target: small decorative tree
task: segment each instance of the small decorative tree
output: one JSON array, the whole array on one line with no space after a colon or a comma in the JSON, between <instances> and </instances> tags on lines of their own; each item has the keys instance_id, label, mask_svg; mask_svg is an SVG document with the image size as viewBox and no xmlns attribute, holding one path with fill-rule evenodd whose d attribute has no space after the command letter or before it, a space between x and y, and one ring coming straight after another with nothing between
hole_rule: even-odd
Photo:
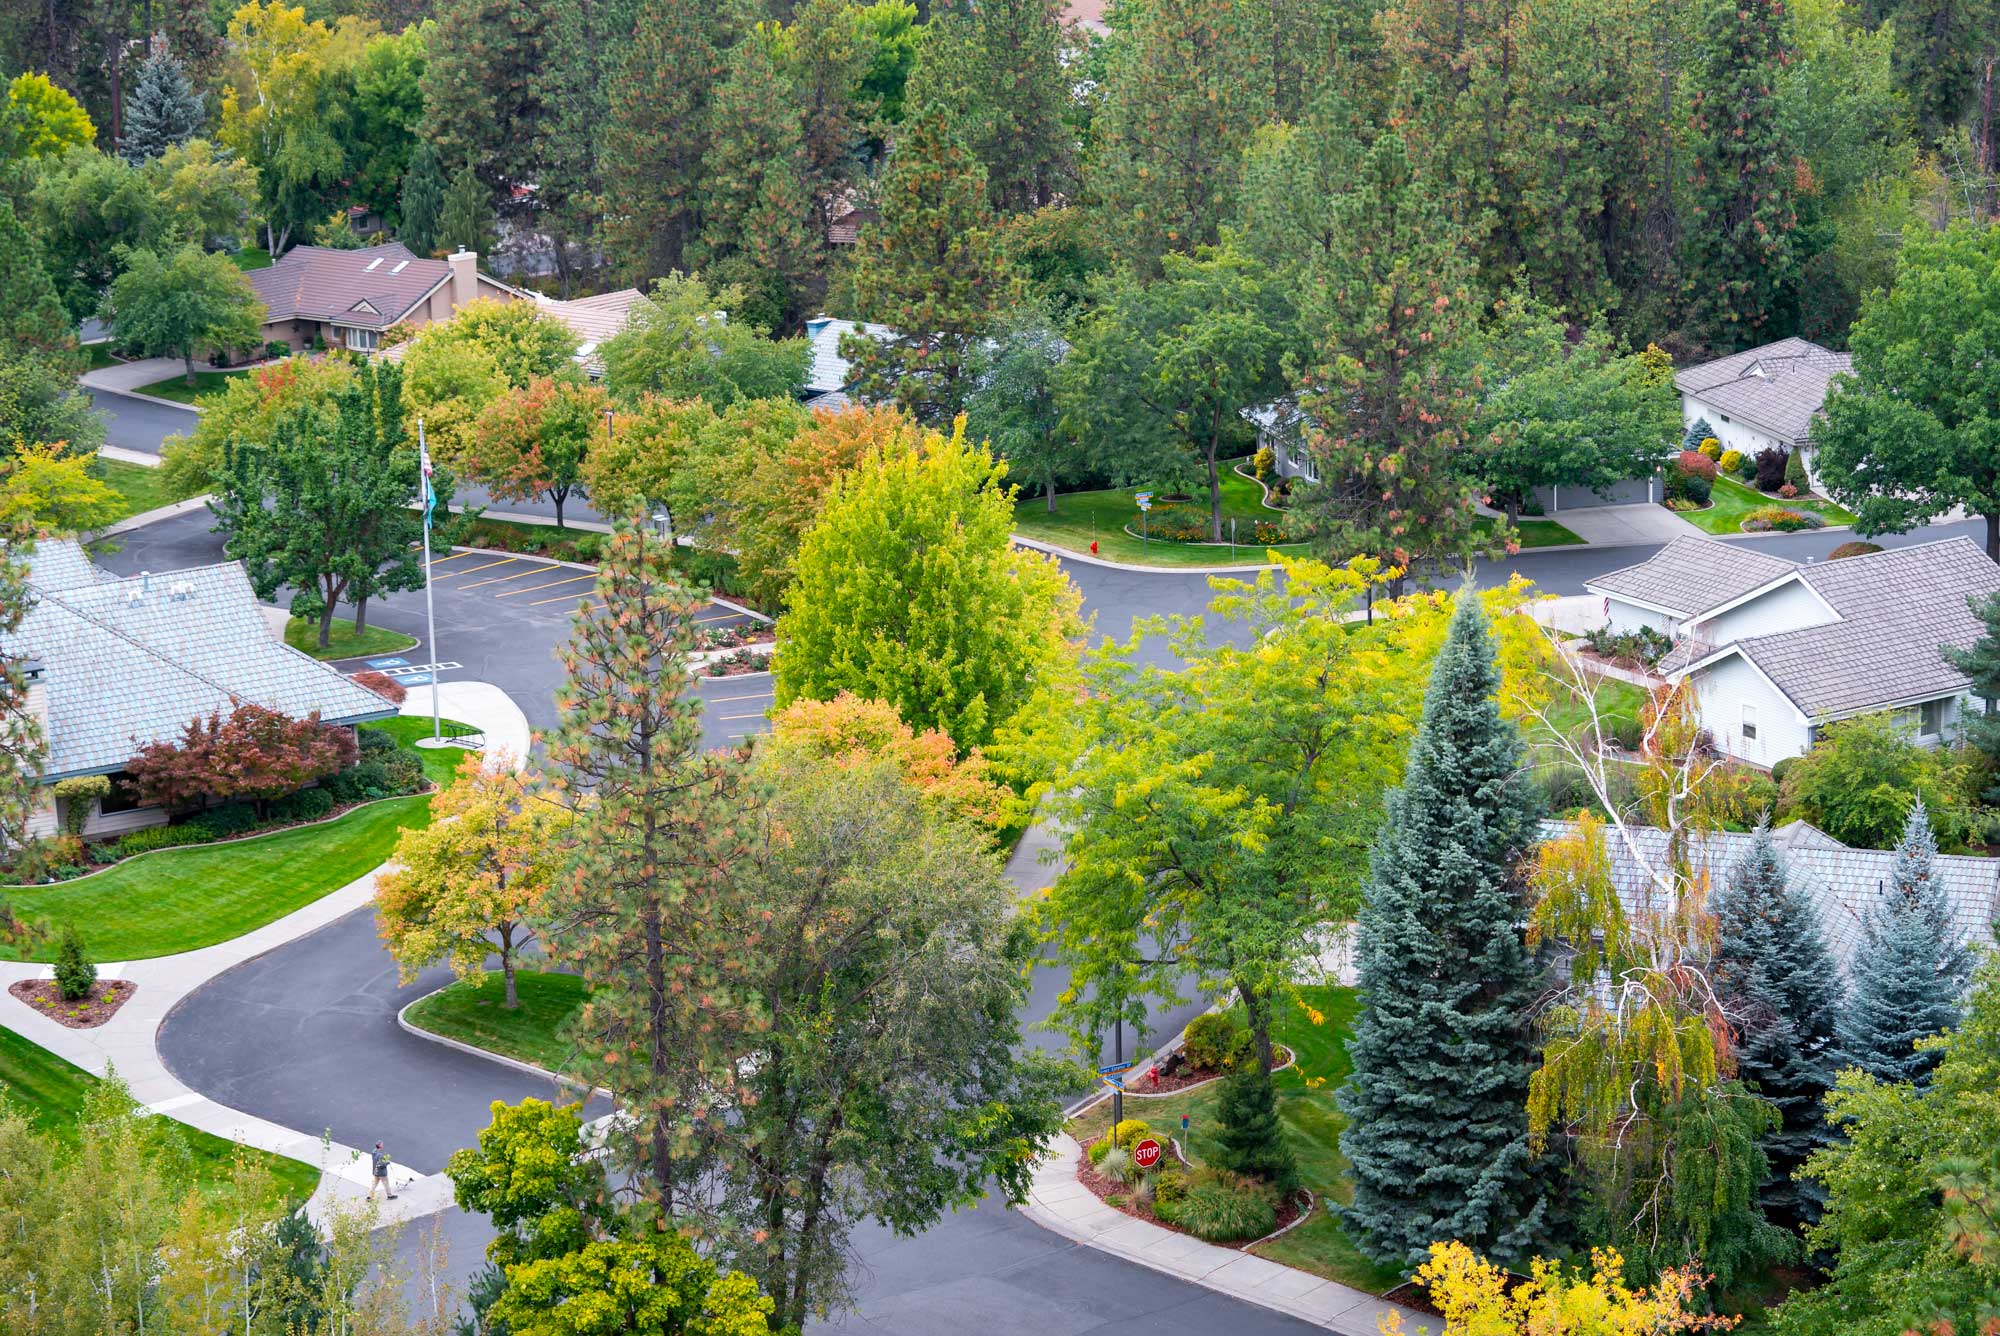
<instances>
[{"instance_id":1,"label":"small decorative tree","mask_svg":"<svg viewBox=\"0 0 2000 1336\"><path fill-rule=\"evenodd\" d=\"M53 795L60 806L60 819L63 830L69 836L81 838L95 802L111 793L111 781L107 775L87 775L60 780L53 787Z\"/></svg>"},{"instance_id":2,"label":"small decorative tree","mask_svg":"<svg viewBox=\"0 0 2000 1336\"><path fill-rule=\"evenodd\" d=\"M1715 435L1712 427L1705 418L1698 418L1686 430L1682 439L1681 450L1685 452L1698 450L1703 441Z\"/></svg>"},{"instance_id":3,"label":"small decorative tree","mask_svg":"<svg viewBox=\"0 0 2000 1336\"><path fill-rule=\"evenodd\" d=\"M97 978L97 970L86 954L82 940L74 928L66 926L63 933L57 961L54 967L54 978L60 996L67 1001L79 1001L87 997Z\"/></svg>"},{"instance_id":4,"label":"small decorative tree","mask_svg":"<svg viewBox=\"0 0 2000 1336\"><path fill-rule=\"evenodd\" d=\"M300 720L254 704L238 704L226 718L218 710L186 725L180 743L154 742L140 749L125 767L141 803L162 805L172 812L191 810L209 800L245 799L256 803L262 815L270 802L353 765L359 752L351 730L322 726L316 714Z\"/></svg>"},{"instance_id":5,"label":"small decorative tree","mask_svg":"<svg viewBox=\"0 0 2000 1336\"><path fill-rule=\"evenodd\" d=\"M1277 1109L1275 1087L1270 1074L1254 1061L1246 1069L1223 1080L1215 1116L1218 1122L1214 1147L1207 1158L1213 1166L1262 1179L1280 1192L1288 1192L1297 1186L1298 1171L1295 1157L1284 1137L1284 1128Z\"/></svg>"}]
</instances>

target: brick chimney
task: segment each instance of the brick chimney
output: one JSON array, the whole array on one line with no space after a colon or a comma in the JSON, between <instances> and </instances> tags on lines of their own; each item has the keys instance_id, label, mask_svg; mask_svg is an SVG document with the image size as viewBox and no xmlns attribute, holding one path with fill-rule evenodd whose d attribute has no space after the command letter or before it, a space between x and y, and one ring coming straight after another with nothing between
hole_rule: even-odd
<instances>
[{"instance_id":1,"label":"brick chimney","mask_svg":"<svg viewBox=\"0 0 2000 1336\"><path fill-rule=\"evenodd\" d=\"M451 270L452 310L457 310L477 297L477 268L478 256L476 252L459 250L447 257Z\"/></svg>"}]
</instances>

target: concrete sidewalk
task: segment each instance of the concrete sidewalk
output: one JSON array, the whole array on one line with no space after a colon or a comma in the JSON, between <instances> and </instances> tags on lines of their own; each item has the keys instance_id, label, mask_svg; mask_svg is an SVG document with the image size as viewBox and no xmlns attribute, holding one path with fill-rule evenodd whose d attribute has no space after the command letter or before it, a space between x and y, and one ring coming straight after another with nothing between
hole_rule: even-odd
<instances>
[{"instance_id":1,"label":"concrete sidewalk","mask_svg":"<svg viewBox=\"0 0 2000 1336\"><path fill-rule=\"evenodd\" d=\"M144 387L177 375L183 375L187 369L181 360L172 358L147 358L93 369L82 374L78 382L84 388L134 396L195 413L201 411L193 406L138 393ZM197 367L196 374L222 374Z\"/></svg>"},{"instance_id":2,"label":"concrete sidewalk","mask_svg":"<svg viewBox=\"0 0 2000 1336\"><path fill-rule=\"evenodd\" d=\"M1566 509L1544 517L1562 525L1591 546L1662 544L1683 536L1707 537L1702 530L1661 505L1649 502L1630 504Z\"/></svg>"},{"instance_id":3,"label":"concrete sidewalk","mask_svg":"<svg viewBox=\"0 0 2000 1336\"><path fill-rule=\"evenodd\" d=\"M1036 1169L1026 1202L1019 1208L1030 1220L1064 1237L1236 1299L1260 1305L1347 1336L1377 1336L1379 1316L1400 1312L1406 1333L1438 1325L1435 1318L1393 1304L1365 1292L1245 1252L1215 1246L1107 1207L1075 1177L1081 1149L1075 1140L1062 1134Z\"/></svg>"},{"instance_id":4,"label":"concrete sidewalk","mask_svg":"<svg viewBox=\"0 0 2000 1336\"><path fill-rule=\"evenodd\" d=\"M211 1134L317 1166L322 1178L307 1210L318 1221L337 1205L353 1206L367 1195L371 1172L366 1150L344 1145L321 1133L288 1128L225 1106L187 1087L164 1063L157 1046L158 1029L178 1003L222 973L316 931L371 902L378 868L284 917L228 942L174 955L100 966L100 978L126 980L137 986L134 996L104 1026L79 1030L63 1026L9 996L0 1000L0 1025L99 1077L114 1069L148 1113L162 1114ZM480 727L519 764L526 755L526 717L504 692L489 683L446 683L441 704L462 721ZM452 1186L443 1174L424 1176L394 1165L390 1179L399 1199L383 1205L378 1218L382 1225L417 1218L451 1205ZM0 989L21 980L52 978L52 965L0 961Z\"/></svg>"}]
</instances>

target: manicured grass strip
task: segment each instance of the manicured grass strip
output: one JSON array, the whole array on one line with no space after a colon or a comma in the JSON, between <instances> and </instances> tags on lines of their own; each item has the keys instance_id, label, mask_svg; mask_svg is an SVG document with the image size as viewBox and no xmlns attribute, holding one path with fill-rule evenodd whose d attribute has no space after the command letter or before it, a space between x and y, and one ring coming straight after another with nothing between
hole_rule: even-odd
<instances>
[{"instance_id":1,"label":"manicured grass strip","mask_svg":"<svg viewBox=\"0 0 2000 1336\"><path fill-rule=\"evenodd\" d=\"M1718 477L1714 484L1709 509L1675 513L1711 535L1737 535L1742 533L1741 523L1753 510L1774 506L1820 515L1828 526L1852 524L1855 516L1832 502L1802 496L1789 500L1773 495L1768 496L1729 477Z\"/></svg>"},{"instance_id":2,"label":"manicured grass strip","mask_svg":"<svg viewBox=\"0 0 2000 1336\"><path fill-rule=\"evenodd\" d=\"M415 647L419 642L412 636L377 626L371 626L357 636L353 619L336 618L331 627L329 647L321 648L318 643L318 622L294 617L288 621L284 637L286 644L319 660L329 661L362 656L395 653Z\"/></svg>"},{"instance_id":3,"label":"manicured grass strip","mask_svg":"<svg viewBox=\"0 0 2000 1336\"><path fill-rule=\"evenodd\" d=\"M433 720L427 716L407 716L363 725L363 730L385 733L402 746L414 746L419 739L430 739L433 734ZM469 752L460 748L417 748L416 752L422 760L425 776L440 786L447 786L454 780L459 765ZM469 726L447 718L441 720L443 737L461 735L474 731Z\"/></svg>"},{"instance_id":4,"label":"manicured grass strip","mask_svg":"<svg viewBox=\"0 0 2000 1336\"><path fill-rule=\"evenodd\" d=\"M1524 550L1582 544L1585 540L1558 522L1546 519L1523 518L1514 527L1520 548ZM1477 527L1482 534L1490 533L1492 526L1491 521L1484 521Z\"/></svg>"},{"instance_id":5,"label":"manicured grass strip","mask_svg":"<svg viewBox=\"0 0 2000 1336\"><path fill-rule=\"evenodd\" d=\"M5 1086L5 1099L20 1111L40 1130L65 1143L74 1145L76 1123L87 1094L99 1079L11 1031L0 1028L0 1086ZM233 1157L239 1149L237 1144L191 1127L176 1125L190 1148L196 1180L206 1186L227 1182ZM280 1201L303 1201L316 1188L320 1174L316 1168L291 1158L247 1148L243 1151L270 1172Z\"/></svg>"},{"instance_id":6,"label":"manicured grass strip","mask_svg":"<svg viewBox=\"0 0 2000 1336\"><path fill-rule=\"evenodd\" d=\"M503 979L495 970L477 984L459 981L411 1006L406 1019L427 1031L560 1073L571 1061L571 1047L562 1037L567 1026L589 995L582 978L563 973L516 971L519 1010L505 1010Z\"/></svg>"},{"instance_id":7,"label":"manicured grass strip","mask_svg":"<svg viewBox=\"0 0 2000 1336\"><path fill-rule=\"evenodd\" d=\"M244 246L231 258L240 270L246 271L268 267L273 264L273 259L269 252L262 247L252 246Z\"/></svg>"},{"instance_id":8,"label":"manicured grass strip","mask_svg":"<svg viewBox=\"0 0 2000 1336\"><path fill-rule=\"evenodd\" d=\"M428 794L369 804L332 821L248 839L155 852L130 859L91 876L50 886L0 888L20 916L76 927L96 961L121 961L171 955L229 940L275 920L355 880L387 859L402 827L425 824L429 818ZM50 941L34 959L52 962L58 942Z\"/></svg>"},{"instance_id":9,"label":"manicured grass strip","mask_svg":"<svg viewBox=\"0 0 2000 1336\"><path fill-rule=\"evenodd\" d=\"M98 457L90 465L90 474L116 491L124 503L122 518L152 510L188 498L188 491L168 486L162 469Z\"/></svg>"},{"instance_id":10,"label":"manicured grass strip","mask_svg":"<svg viewBox=\"0 0 2000 1336\"><path fill-rule=\"evenodd\" d=\"M225 393L233 378L245 374L243 370L220 372L196 372L194 386L187 385L184 375L175 375L154 383L138 388L137 393L189 405L197 405L208 399L218 397Z\"/></svg>"},{"instance_id":11,"label":"manicured grass strip","mask_svg":"<svg viewBox=\"0 0 2000 1336\"><path fill-rule=\"evenodd\" d=\"M1099 556L1124 563L1170 567L1220 566L1262 563L1268 548L1247 540L1253 522L1280 520L1283 514L1262 507L1262 493L1256 483L1224 465L1221 479L1222 507L1226 535L1228 519L1235 517L1242 537L1232 561L1230 548L1156 540L1148 542L1123 530L1127 523L1138 529L1140 516L1134 496L1139 491L1160 491L1156 488L1131 488L1057 494L1057 513L1050 515L1045 496L1024 494L1016 501L1014 533L1078 552L1088 552L1093 539L1099 543ZM1196 489L1193 501L1184 504L1205 513L1208 500L1205 485ZM1304 544L1287 544L1278 550L1297 555L1305 550Z\"/></svg>"},{"instance_id":12,"label":"manicured grass strip","mask_svg":"<svg viewBox=\"0 0 2000 1336\"><path fill-rule=\"evenodd\" d=\"M1297 1061L1273 1077L1287 1138L1297 1158L1303 1183L1320 1199L1346 1203L1351 1197L1347 1163L1338 1148L1338 1137L1346 1122L1333 1097L1352 1070L1345 1046L1361 1002L1355 989L1333 986L1298 988L1298 996L1278 1001L1273 1038L1291 1048ZM1358 1252L1338 1222L1321 1208L1306 1223L1255 1250L1260 1256L1380 1295L1401 1280L1397 1270L1375 1265ZM1164 1134L1178 1135L1179 1118L1184 1112L1191 1117L1187 1143L1191 1157L1198 1163L1210 1147L1221 1084L1212 1083L1186 1093L1157 1099L1127 1099L1125 1117L1141 1119ZM1111 1103L1106 1099L1069 1124L1069 1132L1084 1144L1103 1135L1110 1123ZM1321 1012L1323 1022L1315 1025L1307 1007ZM1143 1080L1132 1088L1144 1091Z\"/></svg>"},{"instance_id":13,"label":"manicured grass strip","mask_svg":"<svg viewBox=\"0 0 2000 1336\"><path fill-rule=\"evenodd\" d=\"M83 350L89 358L88 370L97 370L120 364L120 360L112 355L113 344L108 340L85 345Z\"/></svg>"},{"instance_id":14,"label":"manicured grass strip","mask_svg":"<svg viewBox=\"0 0 2000 1336\"><path fill-rule=\"evenodd\" d=\"M1614 679L1600 679L1594 693L1598 717L1608 738L1622 729L1635 729L1642 709L1648 700L1648 693L1638 686ZM1549 722L1566 737L1588 723L1590 713L1584 702L1569 696L1564 696L1550 703L1548 710Z\"/></svg>"}]
</instances>

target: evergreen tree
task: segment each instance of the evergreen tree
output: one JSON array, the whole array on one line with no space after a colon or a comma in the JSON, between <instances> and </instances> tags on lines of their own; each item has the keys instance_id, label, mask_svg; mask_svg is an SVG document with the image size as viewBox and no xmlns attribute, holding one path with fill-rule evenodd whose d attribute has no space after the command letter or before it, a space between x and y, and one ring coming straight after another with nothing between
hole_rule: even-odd
<instances>
[{"instance_id":1,"label":"evergreen tree","mask_svg":"<svg viewBox=\"0 0 2000 1336\"><path fill-rule=\"evenodd\" d=\"M953 130L951 112L941 104L926 104L913 109L900 132L883 179L880 221L865 230L856 249L853 287L864 318L889 325L895 336L881 341L861 334L849 335L840 352L854 364L860 394L872 402L893 400L926 424L946 425L961 411L972 388L966 365L1004 300L1001 263L992 231L993 217L987 201L985 172Z\"/></svg>"},{"instance_id":2,"label":"evergreen tree","mask_svg":"<svg viewBox=\"0 0 2000 1336\"><path fill-rule=\"evenodd\" d=\"M437 248L439 224L446 196L446 185L436 149L425 141L415 150L401 186L399 239L411 250L421 256L431 255Z\"/></svg>"},{"instance_id":3,"label":"evergreen tree","mask_svg":"<svg viewBox=\"0 0 2000 1336\"><path fill-rule=\"evenodd\" d=\"M1050 203L1074 175L1074 132L1066 121L1069 82L1062 67L1062 0L984 0L975 6L935 18L926 29L910 91L912 101L940 100L958 109L958 126L972 152L986 168L990 203L1001 214L1033 211Z\"/></svg>"},{"instance_id":4,"label":"evergreen tree","mask_svg":"<svg viewBox=\"0 0 2000 1336\"><path fill-rule=\"evenodd\" d=\"M1187 253L1218 240L1219 226L1232 216L1246 148L1268 115L1272 99L1268 7L1229 0L1159 0L1139 8L1136 28L1120 43L1106 81L1104 106L1092 127L1101 137L1093 173L1101 191L1105 229L1117 234L1125 258L1144 273L1152 273L1165 250Z\"/></svg>"},{"instance_id":5,"label":"evergreen tree","mask_svg":"<svg viewBox=\"0 0 2000 1336\"><path fill-rule=\"evenodd\" d=\"M850 0L807 0L797 8L792 24L782 29L782 58L801 116L807 190L814 199L818 236L826 236L830 208L858 171L864 132L858 88L877 50L864 31L859 10Z\"/></svg>"},{"instance_id":6,"label":"evergreen tree","mask_svg":"<svg viewBox=\"0 0 2000 1336\"><path fill-rule=\"evenodd\" d=\"M160 156L168 149L195 136L202 126L204 97L194 89L185 66L169 50L164 37L154 37L148 57L141 63L135 83L124 103L123 138L118 147L119 156L135 166Z\"/></svg>"},{"instance_id":7,"label":"evergreen tree","mask_svg":"<svg viewBox=\"0 0 2000 1336\"><path fill-rule=\"evenodd\" d=\"M0 198L0 255L7 258L0 266L0 363L10 362L28 353L63 356L73 353L77 347L72 324L43 263L41 247L4 198Z\"/></svg>"},{"instance_id":8,"label":"evergreen tree","mask_svg":"<svg viewBox=\"0 0 2000 1336\"><path fill-rule=\"evenodd\" d=\"M810 228L813 214L798 112L787 80L772 61L767 39L754 33L736 44L728 56L728 75L716 93L712 136L703 172L706 188L703 232L692 261L712 283L740 285L745 297L738 315L783 334L799 329L808 310L816 263L822 244Z\"/></svg>"},{"instance_id":9,"label":"evergreen tree","mask_svg":"<svg viewBox=\"0 0 2000 1336\"><path fill-rule=\"evenodd\" d=\"M574 17L577 0L541 0L531 5L515 0L442 0L430 42L424 77L424 115L421 135L447 161L472 163L492 196L504 199L510 186L540 183L545 143L561 113L553 71L562 27Z\"/></svg>"},{"instance_id":10,"label":"evergreen tree","mask_svg":"<svg viewBox=\"0 0 2000 1336\"><path fill-rule=\"evenodd\" d=\"M687 266L686 249L700 235L704 154L710 138L712 101L731 27L725 9L677 0L648 0L640 10L622 62L609 84L609 109L600 152L606 199L605 236L615 266L642 286Z\"/></svg>"},{"instance_id":11,"label":"evergreen tree","mask_svg":"<svg viewBox=\"0 0 2000 1336\"><path fill-rule=\"evenodd\" d=\"M1713 904L1719 935L1712 980L1738 1032L1737 1075L1753 1092L1776 1107L1781 1123L1760 1141L1770 1170L1758 1193L1764 1210L1772 1218L1794 1224L1815 1222L1824 1203L1824 1188L1812 1181L1794 1181L1794 1173L1814 1150L1830 1142L1821 1102L1843 1066L1836 1032L1841 1002L1839 976L1828 953L1811 900L1788 884L1786 866L1766 827L1759 826L1752 845L1731 871L1726 887Z\"/></svg>"},{"instance_id":12,"label":"evergreen tree","mask_svg":"<svg viewBox=\"0 0 2000 1336\"><path fill-rule=\"evenodd\" d=\"M1911 1081L1924 1085L1940 1057L1936 1050L1916 1051L1915 1041L1951 1029L1959 1020L1962 995L1971 974L1971 956L1957 934L1944 888L1935 866L1937 846L1921 796L1913 804L1897 846L1890 882L1865 919L1862 943L1851 964L1852 992L1839 1034L1849 1063L1885 1082Z\"/></svg>"},{"instance_id":13,"label":"evergreen tree","mask_svg":"<svg viewBox=\"0 0 2000 1336\"><path fill-rule=\"evenodd\" d=\"M1349 1121L1339 1141L1352 1166L1354 1200L1341 1213L1362 1250L1383 1264L1416 1265L1434 1240L1456 1239L1496 1258L1523 1259L1545 1232L1545 1212L1525 1109L1536 1050L1528 1016L1542 974L1522 940L1523 896L1514 870L1535 837L1536 807L1522 769L1522 742L1517 728L1502 718L1495 698L1501 681L1483 605L1469 588L1461 591L1445 645L1434 667L1402 788L1389 795L1358 923L1357 957L1366 1004L1349 1045L1354 1074L1338 1100Z\"/></svg>"},{"instance_id":14,"label":"evergreen tree","mask_svg":"<svg viewBox=\"0 0 2000 1336\"><path fill-rule=\"evenodd\" d=\"M469 163L453 177L439 211L435 240L437 247L446 251L467 250L482 254L489 252L493 244L491 199L484 183Z\"/></svg>"},{"instance_id":15,"label":"evergreen tree","mask_svg":"<svg viewBox=\"0 0 2000 1336\"><path fill-rule=\"evenodd\" d=\"M184 67L192 84L199 90L216 91L220 88L225 52L222 27L216 8L207 0L155 0L153 7L155 22L171 50Z\"/></svg>"},{"instance_id":16,"label":"evergreen tree","mask_svg":"<svg viewBox=\"0 0 2000 1336\"><path fill-rule=\"evenodd\" d=\"M1725 349L1748 347L1763 340L1767 321L1792 274L1793 152L1778 123L1777 74L1785 55L1783 0L1719 0L1710 15L1691 108L1695 141L1692 168L1692 220L1685 237L1687 291L1692 311L1708 340Z\"/></svg>"},{"instance_id":17,"label":"evergreen tree","mask_svg":"<svg viewBox=\"0 0 2000 1336\"><path fill-rule=\"evenodd\" d=\"M1262 1179L1280 1192L1289 1192L1297 1186L1298 1171L1295 1157L1285 1139L1284 1129L1277 1108L1275 1087L1271 1075L1253 1060L1250 1070L1234 1074L1223 1080L1215 1112L1217 1124L1207 1162L1214 1167Z\"/></svg>"},{"instance_id":18,"label":"evergreen tree","mask_svg":"<svg viewBox=\"0 0 2000 1336\"><path fill-rule=\"evenodd\" d=\"M1967 602L1984 629L1969 649L1946 645L1940 647L1940 652L1949 664L1968 677L1970 693L1985 702L1984 711L1966 710L1960 714L1966 739L1989 758L2000 758L2000 593L1983 597L1973 596ZM1982 795L1990 803L2000 800L2000 779Z\"/></svg>"}]
</instances>

